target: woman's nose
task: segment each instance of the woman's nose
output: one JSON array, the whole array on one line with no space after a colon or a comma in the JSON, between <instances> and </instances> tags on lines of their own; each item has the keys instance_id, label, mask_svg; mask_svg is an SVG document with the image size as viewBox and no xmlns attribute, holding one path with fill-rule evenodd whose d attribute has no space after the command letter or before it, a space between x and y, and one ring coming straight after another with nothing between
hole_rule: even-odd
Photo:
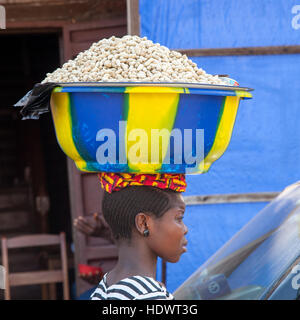
<instances>
[{"instance_id":1,"label":"woman's nose","mask_svg":"<svg viewBox=\"0 0 300 320\"><path fill-rule=\"evenodd\" d=\"M185 236L188 232L188 229L186 225L184 223L184 234Z\"/></svg>"}]
</instances>

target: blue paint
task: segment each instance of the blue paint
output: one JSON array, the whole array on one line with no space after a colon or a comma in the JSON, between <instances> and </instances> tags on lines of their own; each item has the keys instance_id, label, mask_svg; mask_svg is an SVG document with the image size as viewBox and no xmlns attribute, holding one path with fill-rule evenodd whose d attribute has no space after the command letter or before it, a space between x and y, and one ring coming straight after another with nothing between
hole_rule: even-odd
<instances>
[{"instance_id":1,"label":"blue paint","mask_svg":"<svg viewBox=\"0 0 300 320\"><path fill-rule=\"evenodd\" d=\"M180 95L176 116L173 129L179 129L182 136L182 150L187 151L189 149L185 147L184 135L188 134L183 130L188 129L192 131L192 138L187 140L192 142L191 144L192 148L190 156L185 153L181 157L182 165L177 164L178 172L185 172L185 167L194 168L197 170L197 165L194 160L197 152L196 147L197 146L196 139L196 132L195 128L204 130L205 138L204 151L204 157L208 154L212 147L215 137L220 117L222 113L222 105L225 99L223 96L215 96L205 95L200 97L199 94L202 91L197 91L198 94L184 94ZM174 151L175 149L173 137L170 141L170 163L173 164L175 160L175 156ZM168 165L162 165L162 172L168 172ZM194 117L186 117L186 114L194 114ZM203 157L197 162L200 163L203 158ZM200 104L202 108L199 108Z\"/></svg>"},{"instance_id":2,"label":"blue paint","mask_svg":"<svg viewBox=\"0 0 300 320\"><path fill-rule=\"evenodd\" d=\"M208 0L156 0L153 6L153 1L145 0L140 0L141 30L141 36L145 36L154 41L173 49L190 48L229 48L238 47L261 46L295 45L299 44L300 34L300 29L294 29L292 24L293 20L300 25L300 18L298 19L296 14L292 14L292 8L300 4L298 0L220 0L216 1Z\"/></svg>"},{"instance_id":3,"label":"blue paint","mask_svg":"<svg viewBox=\"0 0 300 320\"><path fill-rule=\"evenodd\" d=\"M111 164L106 164L104 165L94 161L97 150L101 144L106 142L107 138L103 141L96 141L97 132L100 130L109 128L113 130L116 141L116 146L119 146L119 123L114 119L118 119L120 114L122 114L124 96L122 94L114 93L108 93L96 92L92 95L87 92L72 92L71 97L71 102L73 105L72 111L73 127L73 137L77 137L81 138L74 141L79 154L85 159L89 161L88 168L97 171L103 171L104 166L108 171ZM111 167L115 171L117 166L121 173L128 170L128 164L116 164ZM105 104L99 104L98 101L105 96ZM119 149L116 147L116 159L119 159ZM100 96L98 100L96 96ZM89 112L87 112L87 108L89 108ZM98 109L102 109L101 113ZM80 141L84 141L84 143L80 143ZM99 117L94 115L101 115Z\"/></svg>"},{"instance_id":4,"label":"blue paint","mask_svg":"<svg viewBox=\"0 0 300 320\"><path fill-rule=\"evenodd\" d=\"M175 121L174 128L196 128L203 129L205 134L204 147L204 156L206 156L210 150L213 144L220 116L220 112L222 115L222 107L225 98L223 97L202 96L200 101L199 96L192 94L187 95L180 95L180 99L179 102ZM196 115L192 119L185 116L184 115L188 113ZM202 104L201 109L199 107L200 103ZM195 145L196 141L193 141L193 145ZM184 142L183 144L183 151L184 149Z\"/></svg>"}]
</instances>

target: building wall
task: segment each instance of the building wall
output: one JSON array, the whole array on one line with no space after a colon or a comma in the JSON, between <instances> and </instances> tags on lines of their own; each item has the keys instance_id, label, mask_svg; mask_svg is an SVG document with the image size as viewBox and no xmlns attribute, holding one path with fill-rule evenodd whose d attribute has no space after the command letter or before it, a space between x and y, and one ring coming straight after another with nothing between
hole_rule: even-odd
<instances>
[{"instance_id":1,"label":"building wall","mask_svg":"<svg viewBox=\"0 0 300 320\"><path fill-rule=\"evenodd\" d=\"M7 24L12 23L32 22L51 21L60 21L76 23L85 21L89 22L99 18L103 19L119 15L123 15L126 10L126 0L71 0L67 1L55 0L18 0L14 1L6 0L8 1L2 0L0 4L4 6L6 10Z\"/></svg>"},{"instance_id":2,"label":"building wall","mask_svg":"<svg viewBox=\"0 0 300 320\"><path fill-rule=\"evenodd\" d=\"M286 55L199 57L190 58L209 74L228 74L243 86L254 88L253 99L241 101L231 141L225 154L213 164L209 172L203 175L187 176L188 187L185 195L193 195L280 191L287 185L297 181L300 175L299 162L300 158L299 127L297 120L300 114L300 92L299 88L300 54ZM170 48L184 49L191 48L236 48L240 47L293 45L300 44L300 10L295 0L239 0L202 1L192 0L183 1L161 0L156 1L155 6L147 0L140 0L141 35ZM171 291L175 289L194 271L260 210L267 203L200 205L187 207L185 222L189 228L188 241L188 251L177 264L167 264L167 286Z\"/></svg>"}]
</instances>

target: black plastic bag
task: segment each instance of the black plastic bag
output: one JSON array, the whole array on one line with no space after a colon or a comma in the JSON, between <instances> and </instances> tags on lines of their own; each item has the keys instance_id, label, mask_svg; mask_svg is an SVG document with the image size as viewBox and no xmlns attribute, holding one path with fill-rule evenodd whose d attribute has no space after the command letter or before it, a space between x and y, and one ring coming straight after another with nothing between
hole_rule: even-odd
<instances>
[{"instance_id":1,"label":"black plastic bag","mask_svg":"<svg viewBox=\"0 0 300 320\"><path fill-rule=\"evenodd\" d=\"M56 83L47 83L43 84L39 83L34 85L33 89L29 91L26 95L15 104L13 105L16 107L22 107L20 112L23 117L22 120L29 119L39 119L39 116L44 113L49 112L50 108L50 99L52 91L55 87L60 86Z\"/></svg>"}]
</instances>

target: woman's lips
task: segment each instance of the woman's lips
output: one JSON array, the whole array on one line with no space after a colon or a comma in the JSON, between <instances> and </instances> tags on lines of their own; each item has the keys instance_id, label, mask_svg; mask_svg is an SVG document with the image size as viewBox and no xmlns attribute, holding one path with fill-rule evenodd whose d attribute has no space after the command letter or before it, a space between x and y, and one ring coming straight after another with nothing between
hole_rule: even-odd
<instances>
[{"instance_id":1,"label":"woman's lips","mask_svg":"<svg viewBox=\"0 0 300 320\"><path fill-rule=\"evenodd\" d=\"M187 243L189 242L186 241L184 242L182 247L184 252L188 251L187 250Z\"/></svg>"}]
</instances>

